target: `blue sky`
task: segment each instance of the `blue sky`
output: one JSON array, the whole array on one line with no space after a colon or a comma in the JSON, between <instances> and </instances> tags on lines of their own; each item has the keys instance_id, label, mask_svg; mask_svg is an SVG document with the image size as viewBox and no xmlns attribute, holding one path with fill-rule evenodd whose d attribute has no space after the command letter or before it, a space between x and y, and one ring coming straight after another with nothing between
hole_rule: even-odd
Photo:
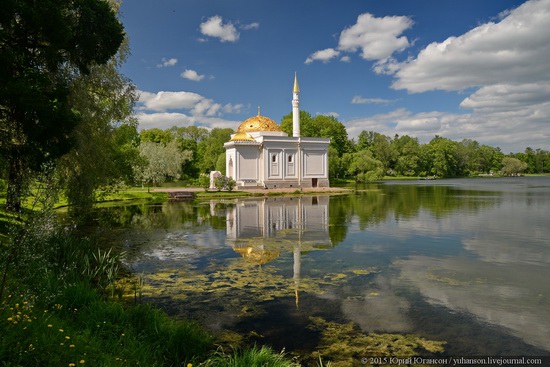
<instances>
[{"instance_id":1,"label":"blue sky","mask_svg":"<svg viewBox=\"0 0 550 367\"><path fill-rule=\"evenodd\" d=\"M354 139L362 130L379 132L392 137L396 134L416 137L424 144L437 135L456 140L469 139L500 148L506 153L523 151L526 147L550 149L550 0L390 0L348 0L342 1L268 0L124 0L120 15L130 40L131 55L121 70L140 90L140 98L135 111L141 128L197 125L205 127L237 128L241 122L257 113L257 106L261 105L261 114L279 122L284 115L290 113L294 72L299 75L301 109L311 113L335 115L347 128L349 137Z\"/></svg>"}]
</instances>

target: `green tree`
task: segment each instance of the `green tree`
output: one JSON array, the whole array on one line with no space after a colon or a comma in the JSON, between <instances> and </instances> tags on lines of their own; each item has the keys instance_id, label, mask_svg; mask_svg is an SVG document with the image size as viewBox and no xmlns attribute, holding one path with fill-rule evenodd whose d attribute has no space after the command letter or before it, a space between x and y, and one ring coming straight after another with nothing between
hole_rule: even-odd
<instances>
[{"instance_id":1,"label":"green tree","mask_svg":"<svg viewBox=\"0 0 550 367\"><path fill-rule=\"evenodd\" d=\"M397 158L395 169L399 175L414 176L419 174L420 146L417 138L413 138L407 135L403 135L405 136L397 137L392 141L392 145Z\"/></svg>"},{"instance_id":2,"label":"green tree","mask_svg":"<svg viewBox=\"0 0 550 367\"><path fill-rule=\"evenodd\" d=\"M157 128L151 128L153 129L148 129L140 131L140 141L145 142L162 143L160 144L166 145L175 139L174 135L172 134L170 130L164 130Z\"/></svg>"},{"instance_id":3,"label":"green tree","mask_svg":"<svg viewBox=\"0 0 550 367\"><path fill-rule=\"evenodd\" d=\"M304 137L310 137L331 138L330 146L334 147L340 156L346 152L349 152L351 147L351 143L348 138L347 131L344 125L333 116L318 115L314 119L307 111L300 111L300 135ZM293 134L292 113L291 113L284 116L280 125L282 130L290 136Z\"/></svg>"},{"instance_id":4,"label":"green tree","mask_svg":"<svg viewBox=\"0 0 550 367\"><path fill-rule=\"evenodd\" d=\"M348 170L349 174L355 176L357 182L373 181L380 179L384 176L384 171L382 162L373 157L372 153L368 150L363 150L358 152L351 154L351 161Z\"/></svg>"},{"instance_id":5,"label":"green tree","mask_svg":"<svg viewBox=\"0 0 550 367\"><path fill-rule=\"evenodd\" d=\"M528 164L519 160L519 159L511 157L504 157L502 161L502 165L501 174L505 176L517 176L521 174L528 168Z\"/></svg>"},{"instance_id":6,"label":"green tree","mask_svg":"<svg viewBox=\"0 0 550 367\"><path fill-rule=\"evenodd\" d=\"M106 63L117 51L123 39L123 28L110 5L102 0L73 1L57 0L9 0L3 3L0 18L0 132L0 153L8 161L8 188L6 209L20 212L25 180L31 172L38 172L44 163L53 161L70 150L73 141L70 135L80 120L80 116L70 103L70 91L74 80L80 75L89 73L92 65Z\"/></svg>"},{"instance_id":7,"label":"green tree","mask_svg":"<svg viewBox=\"0 0 550 367\"><path fill-rule=\"evenodd\" d=\"M80 114L81 122L74 130L72 134L75 144L72 150L61 159L60 167L64 177L70 208L79 211L87 211L94 203L95 193L100 187L107 188L123 182L129 182L132 178L132 169L139 157L137 126L137 122L133 116L133 108L137 95L134 85L118 71L128 53L128 47L126 42L117 55L104 65L95 65L90 68L90 73L77 78L72 88L71 104Z\"/></svg>"},{"instance_id":8,"label":"green tree","mask_svg":"<svg viewBox=\"0 0 550 367\"><path fill-rule=\"evenodd\" d=\"M219 155L225 152L223 144L229 140L233 130L229 128L224 129L214 128L211 131L208 137L203 140L198 144L197 151L198 166L201 173L207 173L215 169Z\"/></svg>"},{"instance_id":9,"label":"green tree","mask_svg":"<svg viewBox=\"0 0 550 367\"><path fill-rule=\"evenodd\" d=\"M181 171L181 164L190 157L190 153L180 151L175 141L168 143L165 147L162 143L146 142L141 143L139 147L140 154L143 159L144 163L135 167L135 175L137 179L143 183L157 185L167 180L179 178Z\"/></svg>"}]
</instances>

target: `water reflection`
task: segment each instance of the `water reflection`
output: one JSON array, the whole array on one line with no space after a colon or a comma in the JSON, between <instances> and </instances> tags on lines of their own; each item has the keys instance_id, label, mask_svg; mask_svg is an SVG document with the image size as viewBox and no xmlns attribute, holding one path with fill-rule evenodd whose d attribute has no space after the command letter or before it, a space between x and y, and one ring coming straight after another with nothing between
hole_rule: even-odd
<instances>
[{"instance_id":1,"label":"water reflection","mask_svg":"<svg viewBox=\"0 0 550 367\"><path fill-rule=\"evenodd\" d=\"M293 276L295 291L296 305L299 306L299 294L301 271L301 257L302 251L309 251L313 249L330 248L331 242L328 230L329 206L329 196L313 196L312 197L276 198L257 200L238 200L232 208L227 213L227 242L245 259L261 265L269 262L279 257L281 251L288 251L293 253Z\"/></svg>"},{"instance_id":2,"label":"water reflection","mask_svg":"<svg viewBox=\"0 0 550 367\"><path fill-rule=\"evenodd\" d=\"M161 205L111 208L99 211L97 223L111 242L120 244L131 253L127 264L138 272L145 272L150 299L175 314L197 319L214 328L261 333L271 343L281 347L309 348L311 342L289 341L287 335L297 335L307 329L310 315L343 322L354 321L365 332L413 333L448 342L447 353L508 354L537 354L550 352L550 283L550 226L550 178L518 180L465 180L428 182L372 184L352 195L225 200L202 203L166 203Z\"/></svg>"}]
</instances>

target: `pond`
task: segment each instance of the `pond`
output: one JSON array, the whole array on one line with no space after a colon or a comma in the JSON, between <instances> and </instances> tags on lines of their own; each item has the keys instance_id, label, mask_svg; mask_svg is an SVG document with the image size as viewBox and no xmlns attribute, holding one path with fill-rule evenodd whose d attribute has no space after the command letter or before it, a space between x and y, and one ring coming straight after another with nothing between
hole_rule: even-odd
<instances>
[{"instance_id":1,"label":"pond","mask_svg":"<svg viewBox=\"0 0 550 367\"><path fill-rule=\"evenodd\" d=\"M316 350L329 357L344 346L330 347L343 339L356 346L352 353L361 355L368 335L408 337L406 344L416 343L418 353L468 356L491 355L550 355L550 177L415 181L394 181L365 185L348 195L251 198L194 203L178 202L155 205L135 205L97 209L95 226L105 240L127 250L126 263L143 280L138 292L143 300L159 306L173 316L197 320L221 338L229 341L268 344L296 355L308 355Z\"/></svg>"}]
</instances>

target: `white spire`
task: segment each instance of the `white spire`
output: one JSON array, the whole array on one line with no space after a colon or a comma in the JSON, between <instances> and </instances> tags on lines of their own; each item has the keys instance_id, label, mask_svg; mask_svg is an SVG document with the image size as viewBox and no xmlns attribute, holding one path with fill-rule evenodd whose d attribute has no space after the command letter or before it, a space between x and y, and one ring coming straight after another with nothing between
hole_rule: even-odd
<instances>
[{"instance_id":1,"label":"white spire","mask_svg":"<svg viewBox=\"0 0 550 367\"><path fill-rule=\"evenodd\" d=\"M300 92L298 84L297 73L295 72L294 84L293 91L293 97L292 102L293 110L292 108L293 116L293 137L300 137L300 119L299 98L299 94Z\"/></svg>"}]
</instances>

